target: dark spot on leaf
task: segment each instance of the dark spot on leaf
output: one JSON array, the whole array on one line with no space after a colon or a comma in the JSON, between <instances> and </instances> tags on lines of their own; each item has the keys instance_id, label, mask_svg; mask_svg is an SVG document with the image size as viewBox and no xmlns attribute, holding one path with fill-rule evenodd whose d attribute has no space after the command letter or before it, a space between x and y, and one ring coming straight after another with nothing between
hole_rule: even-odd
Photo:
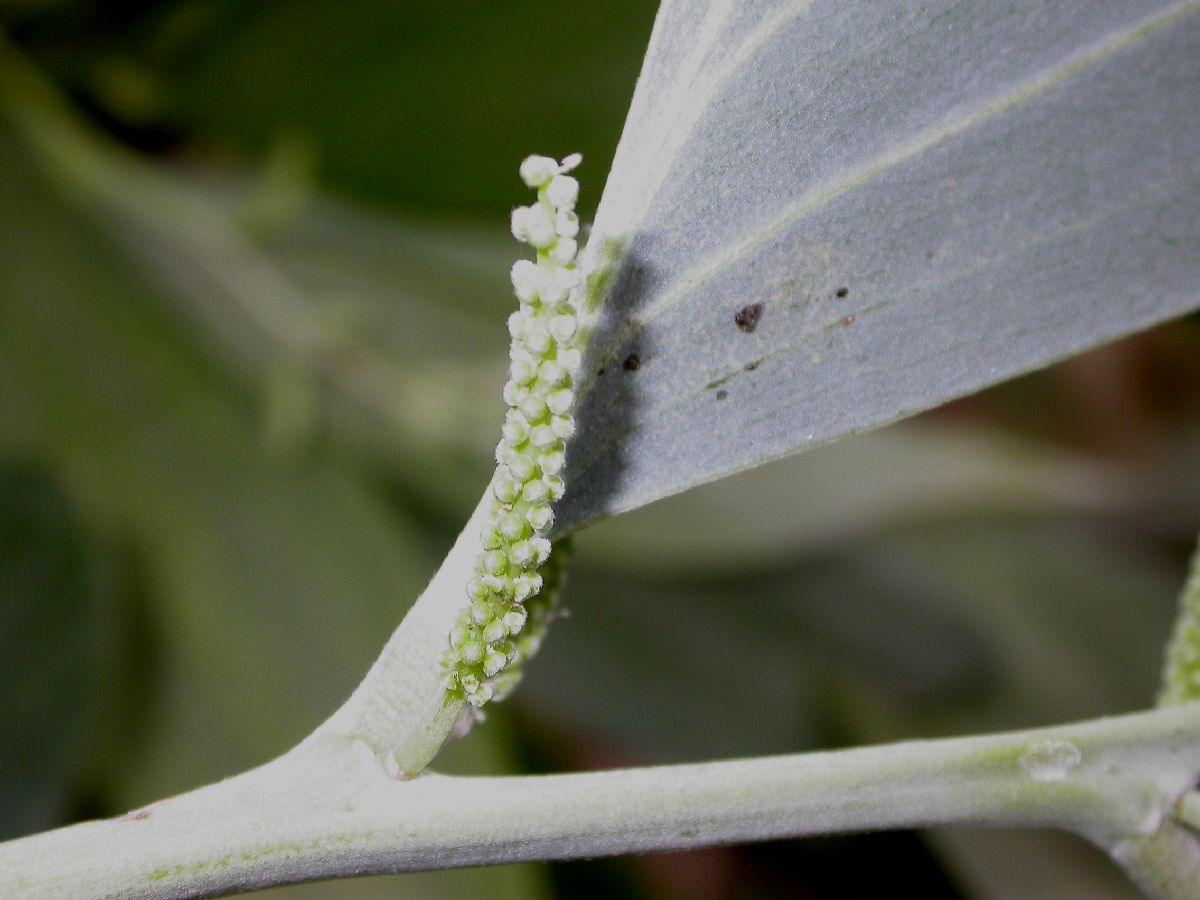
<instances>
[{"instance_id":1,"label":"dark spot on leaf","mask_svg":"<svg viewBox=\"0 0 1200 900\"><path fill-rule=\"evenodd\" d=\"M630 353L622 363L623 370L629 371L634 371L639 370L641 363L639 358L635 353Z\"/></svg>"},{"instance_id":2,"label":"dark spot on leaf","mask_svg":"<svg viewBox=\"0 0 1200 900\"><path fill-rule=\"evenodd\" d=\"M597 372L597 376L601 376L605 374L605 367L600 367Z\"/></svg>"},{"instance_id":3,"label":"dark spot on leaf","mask_svg":"<svg viewBox=\"0 0 1200 900\"><path fill-rule=\"evenodd\" d=\"M856 316L852 314L843 318L842 323L845 326L849 326L853 324L856 320Z\"/></svg>"},{"instance_id":4,"label":"dark spot on leaf","mask_svg":"<svg viewBox=\"0 0 1200 900\"><path fill-rule=\"evenodd\" d=\"M849 293L848 287L841 287L835 292L836 298L843 299L847 297Z\"/></svg>"},{"instance_id":5,"label":"dark spot on leaf","mask_svg":"<svg viewBox=\"0 0 1200 900\"><path fill-rule=\"evenodd\" d=\"M743 307L734 314L734 321L738 328L747 333L753 332L756 327L764 309L763 303L755 303Z\"/></svg>"},{"instance_id":6,"label":"dark spot on leaf","mask_svg":"<svg viewBox=\"0 0 1200 900\"><path fill-rule=\"evenodd\" d=\"M726 399L729 393L723 389L718 391L715 398L719 401Z\"/></svg>"},{"instance_id":7,"label":"dark spot on leaf","mask_svg":"<svg viewBox=\"0 0 1200 900\"><path fill-rule=\"evenodd\" d=\"M755 361L748 363L744 367L744 371L751 372L757 369L761 363L761 361Z\"/></svg>"}]
</instances>

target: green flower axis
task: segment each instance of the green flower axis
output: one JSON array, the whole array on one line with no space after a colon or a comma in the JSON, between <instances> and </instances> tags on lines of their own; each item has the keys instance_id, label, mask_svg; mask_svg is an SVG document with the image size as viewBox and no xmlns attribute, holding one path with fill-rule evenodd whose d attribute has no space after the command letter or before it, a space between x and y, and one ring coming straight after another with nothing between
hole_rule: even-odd
<instances>
[{"instance_id":1,"label":"green flower axis","mask_svg":"<svg viewBox=\"0 0 1200 900\"><path fill-rule=\"evenodd\" d=\"M561 562L550 563L551 543L547 536L553 523L552 504L562 497L566 443L574 431L574 385L583 358L579 345L580 288L584 280L576 262L579 222L574 210L579 183L567 174L582 160L576 153L560 162L544 156L530 156L519 166L523 182L537 191L537 203L513 210L512 235L537 250L536 260L518 260L510 275L520 307L507 321L511 336L510 375L502 393L508 408L496 454L497 468L490 485L491 514L483 532L474 575L467 584L468 601L449 637L450 646L444 658L447 695L464 699L475 709L508 693L519 678L518 664L537 650L561 580Z\"/></svg>"}]
</instances>

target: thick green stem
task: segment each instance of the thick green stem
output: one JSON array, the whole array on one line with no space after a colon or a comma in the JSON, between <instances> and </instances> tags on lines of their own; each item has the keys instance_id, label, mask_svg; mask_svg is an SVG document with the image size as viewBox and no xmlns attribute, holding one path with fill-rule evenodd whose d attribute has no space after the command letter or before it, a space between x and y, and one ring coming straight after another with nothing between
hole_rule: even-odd
<instances>
[{"instance_id":1,"label":"thick green stem","mask_svg":"<svg viewBox=\"0 0 1200 900\"><path fill-rule=\"evenodd\" d=\"M541 777L451 778L428 773L406 782L386 776L370 749L354 739L325 733L258 770L115 819L84 824L0 845L0 895L9 898L155 898L204 896L319 878L531 860L557 859L698 847L744 841L889 828L945 826L1032 826L1070 829L1100 844L1163 897L1188 881L1195 857L1168 816L1200 768L1200 705L1185 705L1148 713L1025 732L703 764Z\"/></svg>"},{"instance_id":2,"label":"thick green stem","mask_svg":"<svg viewBox=\"0 0 1200 900\"><path fill-rule=\"evenodd\" d=\"M1185 898L1200 898L1200 844L1195 833L1188 828L1167 820L1155 835L1135 837L1112 848L1112 856L1126 871L1134 882L1150 897L1160 900L1181 900Z\"/></svg>"},{"instance_id":3,"label":"thick green stem","mask_svg":"<svg viewBox=\"0 0 1200 900\"><path fill-rule=\"evenodd\" d=\"M359 741L372 750L389 773L404 778L421 771L436 754L453 729L464 703L447 697L442 661L447 645L447 636L464 604L464 586L473 573L482 530L490 520L490 497L485 494L436 575L400 624L351 698L304 743L335 737Z\"/></svg>"}]
</instances>

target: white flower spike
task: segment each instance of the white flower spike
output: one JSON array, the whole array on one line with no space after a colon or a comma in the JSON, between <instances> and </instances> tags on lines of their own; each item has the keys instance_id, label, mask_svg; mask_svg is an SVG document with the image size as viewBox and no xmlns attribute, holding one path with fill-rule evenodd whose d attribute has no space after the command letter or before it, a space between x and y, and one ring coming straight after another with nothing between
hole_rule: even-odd
<instances>
[{"instance_id":1,"label":"white flower spike","mask_svg":"<svg viewBox=\"0 0 1200 900\"><path fill-rule=\"evenodd\" d=\"M572 294L585 285L577 264L579 221L574 211L579 184L568 175L583 159L577 152L559 162L546 156L528 156L520 166L521 179L538 193L537 203L512 211L512 235L537 250L537 261L522 259L512 266L511 279L520 307L510 318L510 377L502 392L508 409L496 455L498 466L491 484L492 511L481 540L475 575L467 586L467 604L450 635L445 661L447 694L466 700L474 709L506 695L519 680L518 664L538 647L562 579L561 553L551 557L551 544L546 536L553 523L552 503L562 497L566 443L574 431L575 376L581 361L580 299Z\"/></svg>"}]
</instances>

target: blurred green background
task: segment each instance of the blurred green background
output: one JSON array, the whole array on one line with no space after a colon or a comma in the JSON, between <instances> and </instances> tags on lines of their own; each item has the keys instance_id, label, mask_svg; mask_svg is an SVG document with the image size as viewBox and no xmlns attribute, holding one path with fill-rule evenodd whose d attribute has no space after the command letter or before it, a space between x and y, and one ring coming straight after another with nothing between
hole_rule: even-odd
<instances>
[{"instance_id":1,"label":"blurred green background","mask_svg":"<svg viewBox=\"0 0 1200 900\"><path fill-rule=\"evenodd\" d=\"M252 766L294 745L346 697L435 568L483 488L500 415L511 242L506 215L524 197L515 166L526 153L584 152L582 213L586 219L600 194L653 19L654 4L467 3L0 0L0 837L122 811ZM565 597L567 609L519 693L437 765L458 772L542 772L768 753L1043 724L1148 706L1200 512L1200 328L1195 319L1175 323L906 423L713 484L584 531ZM951 832L838 838L626 859L391 877L275 890L276 897L852 897L901 881L929 897L1132 896L1117 872L1081 842L1042 832Z\"/></svg>"}]
</instances>

